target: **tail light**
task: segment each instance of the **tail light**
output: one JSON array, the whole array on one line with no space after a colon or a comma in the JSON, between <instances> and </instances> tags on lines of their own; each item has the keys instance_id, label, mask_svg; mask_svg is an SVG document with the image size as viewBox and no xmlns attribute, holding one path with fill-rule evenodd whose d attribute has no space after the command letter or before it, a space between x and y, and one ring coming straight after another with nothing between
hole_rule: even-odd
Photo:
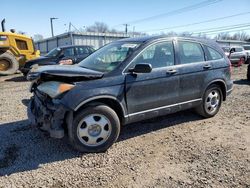
<instances>
[{"instance_id":1,"label":"tail light","mask_svg":"<svg viewBox=\"0 0 250 188\"><path fill-rule=\"evenodd\" d=\"M230 60L227 56L226 59L227 63L228 61L230 74L232 74L232 65Z\"/></svg>"}]
</instances>

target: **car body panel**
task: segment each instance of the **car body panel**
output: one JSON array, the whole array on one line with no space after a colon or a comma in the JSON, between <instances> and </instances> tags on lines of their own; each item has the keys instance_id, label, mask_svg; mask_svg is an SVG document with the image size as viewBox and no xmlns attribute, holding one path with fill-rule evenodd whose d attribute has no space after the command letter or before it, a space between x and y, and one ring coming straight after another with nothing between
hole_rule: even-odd
<instances>
[{"instance_id":1,"label":"car body panel","mask_svg":"<svg viewBox=\"0 0 250 188\"><path fill-rule=\"evenodd\" d=\"M111 72L103 72L95 71L83 68L77 65L69 66L47 66L32 70L28 77L32 78L38 84L47 80L47 75L51 75L50 80L57 79L63 82L68 82L75 85L72 89L63 94L57 99L48 99L44 96L45 100L49 100L49 103L54 103L62 105L65 113L73 114L92 102L100 101L104 103L108 101L112 101L120 106L122 113L120 118L123 124L134 122L190 108L193 108L201 104L203 96L208 86L214 83L221 85L224 90L225 95L222 99L226 100L226 95L231 93L233 85L230 75L230 62L220 47L215 42L208 40L193 38L175 38L157 37L146 37L138 39L136 38L124 39L116 42L140 42L141 45L127 58ZM149 73L137 73L129 72L130 64L144 49L154 43L159 43L163 41L173 41L174 45L175 65L169 66L154 69ZM204 54L205 61L201 62L186 64L181 64L179 56L178 42L183 40L194 42L211 47L222 55L222 59L207 61L207 51L202 47ZM45 104L50 112L51 104L47 105L45 101ZM172 70L176 70L175 74L168 74ZM70 82L64 77L71 77ZM34 86L33 91L36 92L36 87ZM83 79L75 79L81 77ZM37 98L35 93L34 98Z\"/></svg>"}]
</instances>

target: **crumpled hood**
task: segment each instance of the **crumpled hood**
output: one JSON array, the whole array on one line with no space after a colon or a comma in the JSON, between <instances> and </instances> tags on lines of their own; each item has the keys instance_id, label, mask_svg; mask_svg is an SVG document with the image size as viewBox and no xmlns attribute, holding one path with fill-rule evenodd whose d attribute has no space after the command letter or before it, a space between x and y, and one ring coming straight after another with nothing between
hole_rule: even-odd
<instances>
[{"instance_id":1,"label":"crumpled hood","mask_svg":"<svg viewBox=\"0 0 250 188\"><path fill-rule=\"evenodd\" d=\"M80 67L79 65L51 65L47 66L41 66L33 67L27 76L27 79L30 81L35 80L42 77L46 79L46 77L50 77L60 78L63 82L63 78L68 79L66 78L72 79L76 78L80 79L87 78L89 79L100 78L103 76L103 73L101 72L88 69Z\"/></svg>"},{"instance_id":2,"label":"crumpled hood","mask_svg":"<svg viewBox=\"0 0 250 188\"><path fill-rule=\"evenodd\" d=\"M27 61L27 63L31 62L29 63L33 62L31 63L42 62L47 61L53 58L50 57L40 56L40 57Z\"/></svg>"},{"instance_id":3,"label":"crumpled hood","mask_svg":"<svg viewBox=\"0 0 250 188\"><path fill-rule=\"evenodd\" d=\"M32 65L39 64L40 65L41 63L41 65L48 62L53 61L53 58L42 56L39 57L31 60L30 60L25 63L24 68L31 68Z\"/></svg>"}]
</instances>

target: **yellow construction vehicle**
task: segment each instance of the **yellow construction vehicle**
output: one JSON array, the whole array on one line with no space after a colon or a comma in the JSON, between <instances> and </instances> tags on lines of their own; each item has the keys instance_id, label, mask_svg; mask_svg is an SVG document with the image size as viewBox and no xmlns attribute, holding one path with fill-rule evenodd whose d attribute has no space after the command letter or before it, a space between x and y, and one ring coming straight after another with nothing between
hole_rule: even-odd
<instances>
[{"instance_id":1,"label":"yellow construction vehicle","mask_svg":"<svg viewBox=\"0 0 250 188\"><path fill-rule=\"evenodd\" d=\"M40 56L40 51L36 50L33 41L31 37L26 36L22 34L18 34L13 30L10 31L12 32L5 32L5 28L4 23L5 23L5 19L3 19L1 23L2 28L2 32L0 32L0 75L8 75L16 73L18 69L24 66L25 62L32 59L36 58Z\"/></svg>"}]
</instances>

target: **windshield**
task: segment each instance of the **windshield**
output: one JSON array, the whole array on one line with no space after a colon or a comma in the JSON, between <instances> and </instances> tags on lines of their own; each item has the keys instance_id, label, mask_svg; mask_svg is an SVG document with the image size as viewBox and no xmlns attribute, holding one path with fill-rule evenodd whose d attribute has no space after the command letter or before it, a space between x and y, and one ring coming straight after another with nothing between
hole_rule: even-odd
<instances>
[{"instance_id":1,"label":"windshield","mask_svg":"<svg viewBox=\"0 0 250 188\"><path fill-rule=\"evenodd\" d=\"M55 57L60 53L61 49L59 48L55 48L53 49L49 52L49 53L44 56L46 57Z\"/></svg>"},{"instance_id":2,"label":"windshield","mask_svg":"<svg viewBox=\"0 0 250 188\"><path fill-rule=\"evenodd\" d=\"M131 55L131 54L135 49L139 47L140 44L138 43L118 42L115 42L107 45L98 50L79 63L80 66L86 68L103 72L109 72L113 70L124 61L127 57Z\"/></svg>"},{"instance_id":3,"label":"windshield","mask_svg":"<svg viewBox=\"0 0 250 188\"><path fill-rule=\"evenodd\" d=\"M244 46L242 47L246 50L250 50L250 46Z\"/></svg>"}]
</instances>

